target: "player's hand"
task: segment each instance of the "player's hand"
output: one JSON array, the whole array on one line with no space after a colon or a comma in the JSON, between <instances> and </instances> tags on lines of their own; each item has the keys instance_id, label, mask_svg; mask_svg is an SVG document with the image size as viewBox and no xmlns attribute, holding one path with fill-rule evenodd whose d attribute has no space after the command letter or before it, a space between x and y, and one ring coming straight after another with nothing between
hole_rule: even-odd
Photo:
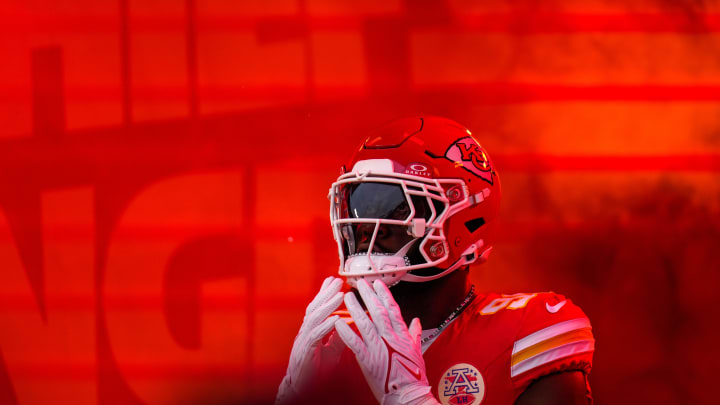
<instances>
[{"instance_id":1,"label":"player's hand","mask_svg":"<svg viewBox=\"0 0 720 405\"><path fill-rule=\"evenodd\" d=\"M324 337L333 330L335 322L340 319L337 315L329 317L342 303L343 295L340 291L343 283L341 279L329 276L323 283L318 293L307 307L303 323L294 341L286 373L279 387L275 402L276 404L293 403L296 398L311 388L314 380L333 367L339 362L341 352L344 347L337 334L333 332L326 343L322 342Z\"/></svg>"},{"instance_id":2,"label":"player's hand","mask_svg":"<svg viewBox=\"0 0 720 405\"><path fill-rule=\"evenodd\" d=\"M357 283L358 290L369 312L372 319L367 316L353 293L345 293L345 304L360 332L360 337L342 320L336 321L335 328L342 340L354 353L364 375L377 400L383 405L408 404L440 404L430 393L431 389L427 379L425 364L422 355L420 338L422 329L418 318L413 319L408 329L402 317L400 309L385 284L377 279L372 287L362 278Z\"/></svg>"}]
</instances>

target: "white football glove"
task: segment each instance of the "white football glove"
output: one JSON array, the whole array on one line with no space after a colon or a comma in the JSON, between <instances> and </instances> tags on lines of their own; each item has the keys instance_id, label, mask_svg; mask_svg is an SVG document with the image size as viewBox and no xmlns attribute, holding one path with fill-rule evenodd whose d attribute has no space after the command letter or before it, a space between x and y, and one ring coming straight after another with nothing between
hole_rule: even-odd
<instances>
[{"instance_id":1,"label":"white football glove","mask_svg":"<svg viewBox=\"0 0 720 405\"><path fill-rule=\"evenodd\" d=\"M425 364L422 355L420 338L422 330L418 317L413 319L408 329L402 317L400 309L385 284L377 279L373 284L373 289L365 280L361 279L356 282L358 290L370 314L372 321L366 314L353 293L346 293L344 299L346 306L358 328L362 338L355 333L343 320L335 321L335 328L343 342L353 351L364 375L377 400L383 405L409 404L416 405L440 404L430 393L431 389L427 379Z\"/></svg>"},{"instance_id":2,"label":"white football glove","mask_svg":"<svg viewBox=\"0 0 720 405\"><path fill-rule=\"evenodd\" d=\"M336 333L332 333L326 344L322 343L323 338L333 330L335 322L340 319L337 315L329 317L342 303L343 295L340 291L343 283L341 279L330 276L324 280L319 292L307 307L303 323L294 341L286 373L278 389L275 404L293 403L295 399L311 387L316 378L320 378L338 363L344 346Z\"/></svg>"}]
</instances>

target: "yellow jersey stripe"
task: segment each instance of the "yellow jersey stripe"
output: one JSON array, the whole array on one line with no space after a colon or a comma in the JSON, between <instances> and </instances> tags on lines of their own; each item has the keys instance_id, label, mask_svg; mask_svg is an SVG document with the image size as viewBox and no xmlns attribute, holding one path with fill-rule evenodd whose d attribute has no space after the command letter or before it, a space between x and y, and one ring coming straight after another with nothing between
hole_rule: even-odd
<instances>
[{"instance_id":1,"label":"yellow jersey stripe","mask_svg":"<svg viewBox=\"0 0 720 405\"><path fill-rule=\"evenodd\" d=\"M515 377L556 360L582 353L591 352L594 350L594 339L583 340L570 343L553 348L519 362L511 367L511 378Z\"/></svg>"},{"instance_id":2,"label":"yellow jersey stripe","mask_svg":"<svg viewBox=\"0 0 720 405\"><path fill-rule=\"evenodd\" d=\"M580 341L591 340L593 339L592 330L588 327L580 329L572 330L552 337L543 341L537 343L512 354L511 363L513 366L524 360L560 346L571 343Z\"/></svg>"}]
</instances>

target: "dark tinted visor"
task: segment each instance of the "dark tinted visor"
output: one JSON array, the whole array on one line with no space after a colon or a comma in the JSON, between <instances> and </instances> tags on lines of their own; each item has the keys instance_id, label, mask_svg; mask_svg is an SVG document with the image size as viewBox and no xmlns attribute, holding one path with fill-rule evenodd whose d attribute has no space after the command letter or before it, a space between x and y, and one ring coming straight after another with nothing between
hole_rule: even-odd
<instances>
[{"instance_id":1,"label":"dark tinted visor","mask_svg":"<svg viewBox=\"0 0 720 405\"><path fill-rule=\"evenodd\" d=\"M378 183L364 182L351 184L347 190L347 200L348 218L362 218L383 219L404 220L408 218L411 211L402 188L400 185L384 183Z\"/></svg>"},{"instance_id":2,"label":"dark tinted visor","mask_svg":"<svg viewBox=\"0 0 720 405\"><path fill-rule=\"evenodd\" d=\"M411 210L402 187L398 184L386 183L363 182L347 185L341 192L342 200L341 218L359 218L405 220L409 217ZM428 199L422 196L412 195L411 199L415 212L415 218L422 218L429 220L432 215L432 211L428 204ZM440 215L444 209L443 203L434 198L432 202L436 217Z\"/></svg>"}]
</instances>

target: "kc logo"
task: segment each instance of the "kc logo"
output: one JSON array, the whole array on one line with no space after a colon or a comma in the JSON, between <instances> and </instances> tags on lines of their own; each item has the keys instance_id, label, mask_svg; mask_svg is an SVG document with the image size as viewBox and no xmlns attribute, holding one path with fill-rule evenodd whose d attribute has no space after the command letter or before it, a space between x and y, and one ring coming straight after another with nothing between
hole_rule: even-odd
<instances>
[{"instance_id":1,"label":"kc logo","mask_svg":"<svg viewBox=\"0 0 720 405\"><path fill-rule=\"evenodd\" d=\"M444 373L438 387L438 396L443 405L477 405L481 403L484 397L485 391L484 381L478 369L471 365L465 363L461 363L453 366Z\"/></svg>"},{"instance_id":2,"label":"kc logo","mask_svg":"<svg viewBox=\"0 0 720 405\"><path fill-rule=\"evenodd\" d=\"M457 140L450 146L446 152L445 157L458 165L463 167L488 183L493 184L493 176L494 172L486 153L473 137L468 136Z\"/></svg>"}]
</instances>

